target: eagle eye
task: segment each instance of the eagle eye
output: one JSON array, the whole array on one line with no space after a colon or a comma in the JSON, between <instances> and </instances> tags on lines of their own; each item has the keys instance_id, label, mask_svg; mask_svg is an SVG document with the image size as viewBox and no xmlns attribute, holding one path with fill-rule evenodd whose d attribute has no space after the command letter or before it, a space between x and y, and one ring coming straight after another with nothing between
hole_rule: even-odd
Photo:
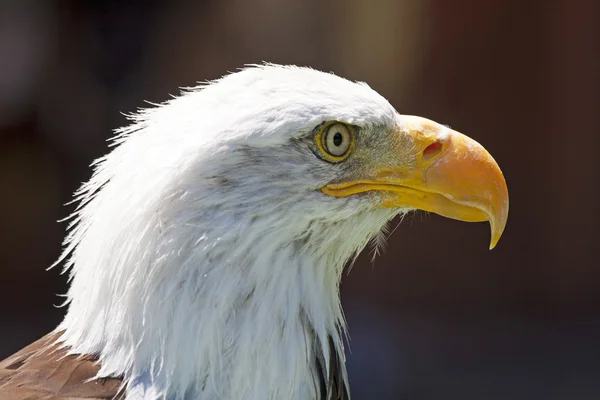
<instances>
[{"instance_id":1,"label":"eagle eye","mask_svg":"<svg viewBox=\"0 0 600 400\"><path fill-rule=\"evenodd\" d=\"M315 138L316 143L323 157L328 161L335 163L342 161L348 157L351 152L354 145L354 140L353 131L351 127L343 123L337 122L331 122L333 123L326 124L320 129Z\"/></svg>"}]
</instances>

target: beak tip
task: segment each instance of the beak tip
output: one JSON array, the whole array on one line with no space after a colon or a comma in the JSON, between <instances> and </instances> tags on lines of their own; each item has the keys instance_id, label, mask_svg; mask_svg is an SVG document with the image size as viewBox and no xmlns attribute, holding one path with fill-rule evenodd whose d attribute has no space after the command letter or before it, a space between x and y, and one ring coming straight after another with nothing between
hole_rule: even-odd
<instances>
[{"instance_id":1,"label":"beak tip","mask_svg":"<svg viewBox=\"0 0 600 400\"><path fill-rule=\"evenodd\" d=\"M499 241L500 237L500 235L496 234L492 231L492 235L490 241L489 250L493 250L495 248Z\"/></svg>"},{"instance_id":2,"label":"beak tip","mask_svg":"<svg viewBox=\"0 0 600 400\"><path fill-rule=\"evenodd\" d=\"M490 242L489 250L493 250L497 245L500 239L501 233L500 234L492 232L492 236Z\"/></svg>"},{"instance_id":3,"label":"beak tip","mask_svg":"<svg viewBox=\"0 0 600 400\"><path fill-rule=\"evenodd\" d=\"M501 224L498 224L495 220L494 222L490 221L491 235L489 250L491 250L495 248L499 241L504 231L505 226L506 222L506 219L504 219Z\"/></svg>"}]
</instances>

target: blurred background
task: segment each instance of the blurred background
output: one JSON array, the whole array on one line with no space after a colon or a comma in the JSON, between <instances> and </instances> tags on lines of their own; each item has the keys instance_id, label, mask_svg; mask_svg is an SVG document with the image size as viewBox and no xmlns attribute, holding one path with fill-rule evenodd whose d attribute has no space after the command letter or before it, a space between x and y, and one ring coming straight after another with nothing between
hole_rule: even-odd
<instances>
[{"instance_id":1,"label":"blurred background","mask_svg":"<svg viewBox=\"0 0 600 400\"><path fill-rule=\"evenodd\" d=\"M484 145L502 167L510 190L511 208L506 231L496 250L488 251L489 227L485 224L467 224L421 213L405 219L389 239L388 250L372 264L368 251L344 280L342 294L351 335L348 358L353 399L599 399L600 395L600 267L598 248L600 213L600 168L596 151L600 151L600 2L580 0L529 1L509 0L392 0L124 1L120 2L81 0L49 1L1 0L0 5L0 305L0 359L45 334L60 321L65 309L55 308L67 286L58 269L44 271L58 256L66 224L55 222L69 214L73 206L63 206L80 183L90 177L89 163L106 152L110 131L126 123L122 114L147 106L143 101L162 102L181 87L218 77L245 64L266 61L310 66L368 83L403 113L425 116L464 132Z\"/></svg>"}]
</instances>

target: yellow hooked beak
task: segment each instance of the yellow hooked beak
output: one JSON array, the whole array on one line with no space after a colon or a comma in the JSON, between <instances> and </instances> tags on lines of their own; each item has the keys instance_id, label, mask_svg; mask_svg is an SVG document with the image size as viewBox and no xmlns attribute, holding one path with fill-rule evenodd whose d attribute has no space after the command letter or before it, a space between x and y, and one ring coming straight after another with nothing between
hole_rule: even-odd
<instances>
[{"instance_id":1,"label":"yellow hooked beak","mask_svg":"<svg viewBox=\"0 0 600 400\"><path fill-rule=\"evenodd\" d=\"M373 177L327 185L320 190L324 193L336 197L344 197L370 191L376 191L382 194L378 208L413 208L431 212L450 218L468 222L489 221L491 228L491 238L490 249L494 248L502 235L507 221L509 206L508 191L502 172L493 158L480 144L466 136L429 120L414 116L401 116L406 127L398 127L409 135L413 143L414 158L409 167L380 167ZM398 157L406 157L406 149L398 152Z\"/></svg>"}]
</instances>

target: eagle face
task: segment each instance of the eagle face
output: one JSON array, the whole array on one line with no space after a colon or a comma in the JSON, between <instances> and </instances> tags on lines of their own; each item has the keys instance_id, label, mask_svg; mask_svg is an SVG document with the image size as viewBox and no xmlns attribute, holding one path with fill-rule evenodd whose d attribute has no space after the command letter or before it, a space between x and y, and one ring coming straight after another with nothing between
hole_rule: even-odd
<instances>
[{"instance_id":1,"label":"eagle face","mask_svg":"<svg viewBox=\"0 0 600 400\"><path fill-rule=\"evenodd\" d=\"M495 246L504 229L508 212L508 194L502 172L487 151L475 141L442 125L420 117L401 115L383 98L365 84L351 82L333 75L303 68L271 66L262 66L233 74L202 90L206 96L222 97L217 114L227 116L229 123L222 123L216 142L221 142L221 151L201 157L198 175L206 174L207 162L222 168L212 176L217 179L214 190L228 189L231 193L220 198L222 208L225 197L233 199L232 209L246 202L251 219L285 212L288 225L295 218L312 221L324 230L340 221L359 218L355 223L372 225L371 237L380 232L385 220L414 209L420 209L465 221L489 221L492 229L491 248ZM301 235L306 226L299 223L297 235ZM357 243L364 243L364 235L356 235Z\"/></svg>"},{"instance_id":2,"label":"eagle face","mask_svg":"<svg viewBox=\"0 0 600 400\"><path fill-rule=\"evenodd\" d=\"M490 154L476 141L425 118L399 114L385 99L367 86L307 68L265 65L248 68L213 82L190 89L166 103L131 116L132 124L118 131L112 151L94 164L94 176L75 194L79 202L61 259L70 275L67 315L56 331L59 346L72 356L95 355L100 366L95 377L121 378L126 398L147 399L342 399L348 395L342 334L346 327L338 295L343 266L383 231L385 224L396 215L419 209L466 221L490 221L493 247L503 232L508 212L508 193L502 173Z\"/></svg>"}]
</instances>

